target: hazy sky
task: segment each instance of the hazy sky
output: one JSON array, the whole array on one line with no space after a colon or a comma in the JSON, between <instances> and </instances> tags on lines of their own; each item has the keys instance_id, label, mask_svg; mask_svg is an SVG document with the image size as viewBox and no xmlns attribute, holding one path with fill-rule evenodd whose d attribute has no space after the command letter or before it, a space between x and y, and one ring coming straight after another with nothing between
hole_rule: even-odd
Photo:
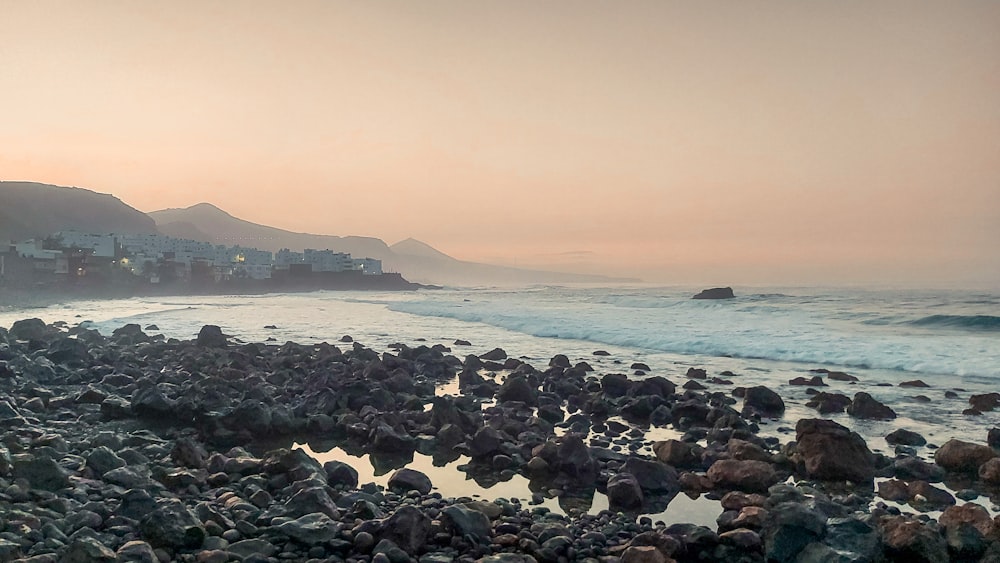
<instances>
[{"instance_id":1,"label":"hazy sky","mask_svg":"<svg viewBox=\"0 0 1000 563\"><path fill-rule=\"evenodd\" d=\"M299 231L377 236L391 243L412 235L458 258L522 265L599 270L667 282L761 283L970 283L1000 286L1000 2L900 2L430 1L177 2L0 0L0 179L74 185L111 193L145 212L209 201L242 218Z\"/></svg>"}]
</instances>

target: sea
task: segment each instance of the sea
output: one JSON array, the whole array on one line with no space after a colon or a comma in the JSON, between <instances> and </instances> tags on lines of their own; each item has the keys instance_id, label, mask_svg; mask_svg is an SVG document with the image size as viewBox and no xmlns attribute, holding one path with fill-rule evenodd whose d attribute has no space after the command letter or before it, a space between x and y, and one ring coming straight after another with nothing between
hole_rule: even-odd
<instances>
[{"instance_id":1,"label":"sea","mask_svg":"<svg viewBox=\"0 0 1000 563\"><path fill-rule=\"evenodd\" d=\"M988 427L1000 426L1000 413L988 412L980 416L962 415L971 394L1000 392L1000 292L847 288L735 288L735 300L691 300L700 288L632 286L596 287L535 286L520 288L451 288L405 292L320 292L257 295L161 297L69 302L41 308L0 310L0 326L8 327L17 319L32 317L87 326L106 334L127 323L157 327L146 332L184 339L193 338L204 324L215 324L240 341L274 344L327 342L336 344L345 335L378 352L388 351L394 343L449 346L455 355L481 354L498 347L542 370L554 354L566 354L572 362L587 361L598 374L623 373L642 378L631 367L636 361L650 366L649 375L660 375L682 385L688 368L697 367L740 386L765 385L777 391L787 403L785 417L762 423L761 434L792 440L797 419L820 416L807 406L807 387L788 385L791 378L816 375L811 370L844 371L859 378L857 383L835 382L823 390L848 394L864 391L896 410L899 417L891 421L859 421L844 415L828 416L865 436L871 449L894 455L884 436L896 428L916 429L932 444L920 454L930 458L933 447L955 437L984 443ZM410 466L426 472L444 496L532 498L555 511L574 511L556 491L532 490L532 484L519 475L501 483L478 483L462 471L467 458L436 467L430 458L416 454ZM680 495L666 511L651 515L668 522L672 519L714 526L718 505ZM306 442L300 445L322 461L337 459L353 463L363 482L385 483L389 475L365 456L353 455L339 448L317 451ZM579 510L598 511L608 503L599 492ZM651 429L647 437L661 439L680 436L672 429ZM438 390L439 395L458 391L452 383ZM928 387L899 386L919 379ZM709 388L725 391L731 387L720 383ZM470 346L454 345L457 339L468 341ZM946 391L954 391L958 398L945 398Z\"/></svg>"}]
</instances>

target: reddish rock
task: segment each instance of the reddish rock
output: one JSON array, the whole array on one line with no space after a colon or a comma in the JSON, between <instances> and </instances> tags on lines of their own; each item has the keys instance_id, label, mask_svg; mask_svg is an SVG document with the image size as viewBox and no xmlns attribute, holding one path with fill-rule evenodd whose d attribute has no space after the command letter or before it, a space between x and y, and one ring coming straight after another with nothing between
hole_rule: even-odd
<instances>
[{"instance_id":1,"label":"reddish rock","mask_svg":"<svg viewBox=\"0 0 1000 563\"><path fill-rule=\"evenodd\" d=\"M726 489L736 489L751 492L763 492L776 483L778 479L773 467L768 463L762 461L729 459L716 461L708 470L707 477L715 487Z\"/></svg>"},{"instance_id":2,"label":"reddish rock","mask_svg":"<svg viewBox=\"0 0 1000 563\"><path fill-rule=\"evenodd\" d=\"M857 483L870 482L874 476L874 468L872 454L861 436L832 421L821 419L800 419L796 426L796 455L808 477L821 480L838 481L848 480Z\"/></svg>"},{"instance_id":3,"label":"reddish rock","mask_svg":"<svg viewBox=\"0 0 1000 563\"><path fill-rule=\"evenodd\" d=\"M974 527L984 536L990 536L996 528L996 526L988 511L983 507L974 503L968 503L958 506L952 506L946 509L938 519L939 524L947 530L962 524L970 524Z\"/></svg>"},{"instance_id":4,"label":"reddish rock","mask_svg":"<svg viewBox=\"0 0 1000 563\"><path fill-rule=\"evenodd\" d=\"M884 519L881 523L882 532L886 555L893 561L903 561L915 563L936 563L949 561L947 545L943 537L934 526L924 524L920 521L901 516L892 516Z\"/></svg>"},{"instance_id":5,"label":"reddish rock","mask_svg":"<svg viewBox=\"0 0 1000 563\"><path fill-rule=\"evenodd\" d=\"M968 473L976 473L985 462L999 456L994 450L987 446L963 441L955 439L951 439L935 452L934 458L936 463L948 471Z\"/></svg>"},{"instance_id":6,"label":"reddish rock","mask_svg":"<svg viewBox=\"0 0 1000 563\"><path fill-rule=\"evenodd\" d=\"M695 467L700 465L700 446L676 440L667 440L654 443L652 449L659 460L669 465L676 467Z\"/></svg>"},{"instance_id":7,"label":"reddish rock","mask_svg":"<svg viewBox=\"0 0 1000 563\"><path fill-rule=\"evenodd\" d=\"M992 485L1000 485L1000 458L992 458L983 463L978 470L978 474L980 479L985 482Z\"/></svg>"},{"instance_id":8,"label":"reddish rock","mask_svg":"<svg viewBox=\"0 0 1000 563\"><path fill-rule=\"evenodd\" d=\"M763 506L767 499L767 497L761 494L750 494L739 491L732 491L723 496L721 503L722 508L726 510L736 510L738 511L747 506Z\"/></svg>"}]
</instances>

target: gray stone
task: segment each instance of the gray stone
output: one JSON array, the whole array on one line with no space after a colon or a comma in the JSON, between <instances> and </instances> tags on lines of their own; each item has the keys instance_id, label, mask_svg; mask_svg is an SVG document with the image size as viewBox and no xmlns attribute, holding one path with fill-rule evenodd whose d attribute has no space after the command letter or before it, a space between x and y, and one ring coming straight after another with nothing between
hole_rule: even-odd
<instances>
[{"instance_id":1,"label":"gray stone","mask_svg":"<svg viewBox=\"0 0 1000 563\"><path fill-rule=\"evenodd\" d=\"M278 530L298 542L311 546L327 542L332 539L336 538L340 530L340 525L325 514L319 513L313 513L279 525Z\"/></svg>"}]
</instances>

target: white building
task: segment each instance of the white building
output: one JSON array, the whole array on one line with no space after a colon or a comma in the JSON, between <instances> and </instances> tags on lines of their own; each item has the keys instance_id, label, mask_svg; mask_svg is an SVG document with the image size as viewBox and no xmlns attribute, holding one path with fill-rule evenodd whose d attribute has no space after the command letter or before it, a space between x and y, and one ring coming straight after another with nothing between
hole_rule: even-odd
<instances>
[{"instance_id":1,"label":"white building","mask_svg":"<svg viewBox=\"0 0 1000 563\"><path fill-rule=\"evenodd\" d=\"M335 252L328 249L324 250L305 249L303 254L305 263L312 264L312 272L339 272L354 270L354 263L350 255L351 254Z\"/></svg>"},{"instance_id":2,"label":"white building","mask_svg":"<svg viewBox=\"0 0 1000 563\"><path fill-rule=\"evenodd\" d=\"M112 258L116 257L116 251L118 244L117 236L113 234L98 234L84 233L73 231L63 231L55 234L62 247L67 248L88 249L93 251L92 256L107 258Z\"/></svg>"},{"instance_id":3,"label":"white building","mask_svg":"<svg viewBox=\"0 0 1000 563\"><path fill-rule=\"evenodd\" d=\"M304 261L304 257L303 253L290 251L292 250L286 248L279 250L275 256L275 260L274 264L277 269L288 269L289 265L303 263Z\"/></svg>"}]
</instances>

